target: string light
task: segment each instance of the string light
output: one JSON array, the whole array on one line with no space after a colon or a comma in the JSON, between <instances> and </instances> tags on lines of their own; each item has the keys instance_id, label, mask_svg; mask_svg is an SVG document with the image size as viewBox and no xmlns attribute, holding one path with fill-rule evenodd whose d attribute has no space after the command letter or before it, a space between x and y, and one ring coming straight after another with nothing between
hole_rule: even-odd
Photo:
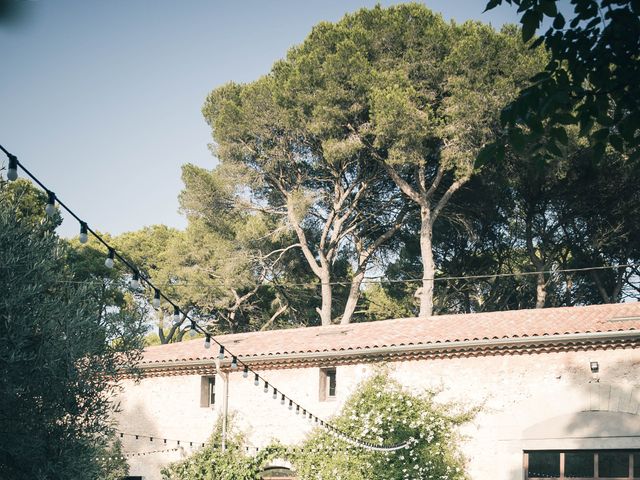
<instances>
[{"instance_id":1,"label":"string light","mask_svg":"<svg viewBox=\"0 0 640 480\"><path fill-rule=\"evenodd\" d=\"M17 159L14 155L8 154L9 161L7 173L7 178L9 181L13 181L17 179L18 178L17 167L18 163Z\"/></svg>"},{"instance_id":2,"label":"string light","mask_svg":"<svg viewBox=\"0 0 640 480\"><path fill-rule=\"evenodd\" d=\"M197 331L196 324L194 320L191 320L191 324L189 334L191 338L195 337L197 335Z\"/></svg>"},{"instance_id":3,"label":"string light","mask_svg":"<svg viewBox=\"0 0 640 480\"><path fill-rule=\"evenodd\" d=\"M223 360L225 356L225 347L222 345L220 345L218 357L218 359Z\"/></svg>"},{"instance_id":4,"label":"string light","mask_svg":"<svg viewBox=\"0 0 640 480\"><path fill-rule=\"evenodd\" d=\"M249 369L247 365L245 365L243 371L243 378L247 378L248 377Z\"/></svg>"},{"instance_id":5,"label":"string light","mask_svg":"<svg viewBox=\"0 0 640 480\"><path fill-rule=\"evenodd\" d=\"M284 405L285 403L285 396L283 393L281 396L281 405Z\"/></svg>"},{"instance_id":6,"label":"string light","mask_svg":"<svg viewBox=\"0 0 640 480\"><path fill-rule=\"evenodd\" d=\"M292 410L293 406L293 402L290 398L289 403L288 409L291 410Z\"/></svg>"},{"instance_id":7,"label":"string light","mask_svg":"<svg viewBox=\"0 0 640 480\"><path fill-rule=\"evenodd\" d=\"M207 350L208 349L211 347L211 336L210 334L206 334L205 337L205 341L204 346Z\"/></svg>"},{"instance_id":8,"label":"string light","mask_svg":"<svg viewBox=\"0 0 640 480\"><path fill-rule=\"evenodd\" d=\"M259 386L259 375L256 373L254 376L254 384L255 386Z\"/></svg>"},{"instance_id":9,"label":"string light","mask_svg":"<svg viewBox=\"0 0 640 480\"><path fill-rule=\"evenodd\" d=\"M115 252L113 248L109 247L108 254L108 255L105 261L105 266L110 269L113 268L114 264Z\"/></svg>"},{"instance_id":10,"label":"string light","mask_svg":"<svg viewBox=\"0 0 640 480\"><path fill-rule=\"evenodd\" d=\"M80 227L79 242L82 244L86 244L88 241L88 227L86 223L84 222L80 222Z\"/></svg>"},{"instance_id":11,"label":"string light","mask_svg":"<svg viewBox=\"0 0 640 480\"><path fill-rule=\"evenodd\" d=\"M235 370L238 369L238 361L236 356L233 356L232 359L231 366L230 364L231 369Z\"/></svg>"},{"instance_id":12,"label":"string light","mask_svg":"<svg viewBox=\"0 0 640 480\"><path fill-rule=\"evenodd\" d=\"M132 279L130 283L130 287L134 290L138 290L140 287L140 276L138 272L139 271L135 271L134 270Z\"/></svg>"},{"instance_id":13,"label":"string light","mask_svg":"<svg viewBox=\"0 0 640 480\"><path fill-rule=\"evenodd\" d=\"M45 208L45 212L47 216L51 217L55 214L56 210L55 205L56 198L55 193L51 191L47 191L48 199Z\"/></svg>"},{"instance_id":14,"label":"string light","mask_svg":"<svg viewBox=\"0 0 640 480\"><path fill-rule=\"evenodd\" d=\"M272 398L275 400L277 397L277 393L278 393L276 388L274 386L273 391Z\"/></svg>"},{"instance_id":15,"label":"string light","mask_svg":"<svg viewBox=\"0 0 640 480\"><path fill-rule=\"evenodd\" d=\"M154 297L152 301L152 306L155 308L159 308L161 304L160 293L160 291L156 288L154 291Z\"/></svg>"},{"instance_id":16,"label":"string light","mask_svg":"<svg viewBox=\"0 0 640 480\"><path fill-rule=\"evenodd\" d=\"M178 306L174 306L173 320L173 324L176 326L178 326L180 322L180 310Z\"/></svg>"},{"instance_id":17,"label":"string light","mask_svg":"<svg viewBox=\"0 0 640 480\"><path fill-rule=\"evenodd\" d=\"M104 265L109 268L113 268L116 257L133 272L134 279L131 283L132 287L139 287L140 276L137 267L114 250L101 236L91 229L70 209L63 203L38 179L18 161L16 157L10 153L0 145L0 149L9 157L9 167L8 176L9 180L17 179L17 166L19 165L30 178L48 193L48 201L45 209L48 215L54 215L56 199L59 206L67 212L81 224L81 236L86 228L87 240L89 232L108 249L108 255ZM363 447L373 447L369 449L391 452L401 448L407 448L406 444L387 447L370 445L342 434L346 441L356 446ZM171 300L160 292L159 288L152 283L147 277L142 278L154 291L154 297L151 303L154 308L159 308L161 304L161 296L175 306ZM206 335L211 335L196 324L195 320L184 314L185 318L191 320L191 335L196 336L198 328ZM248 372L252 370L243 361L239 363L236 356L236 368L238 363L242 364L244 368L243 376L248 376ZM259 385L259 374L255 373L254 385ZM213 339L221 347L222 357L224 359L224 346L217 341ZM315 416L303 409L305 417L308 412L309 421ZM265 379L264 392L268 392L269 384ZM323 426L330 428L329 424L322 422ZM300 407L296 404L298 413ZM277 392L275 386L273 392ZM85 239L83 235L81 241ZM319 417L315 417L317 422Z\"/></svg>"}]
</instances>

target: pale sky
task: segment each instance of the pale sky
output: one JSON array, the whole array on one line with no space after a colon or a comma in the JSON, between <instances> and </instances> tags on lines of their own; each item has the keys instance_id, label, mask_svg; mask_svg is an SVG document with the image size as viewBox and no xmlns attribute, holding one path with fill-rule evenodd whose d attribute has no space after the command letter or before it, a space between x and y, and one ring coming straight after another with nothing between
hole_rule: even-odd
<instances>
[{"instance_id":1,"label":"pale sky","mask_svg":"<svg viewBox=\"0 0 640 480\"><path fill-rule=\"evenodd\" d=\"M160 223L183 229L187 221L179 214L177 196L181 189L180 166L188 162L212 169L216 163L207 146L211 139L210 132L199 111L209 91L229 81L249 82L268 72L275 60L284 57L290 47L301 42L315 24L323 20L337 21L346 13L380 3L384 6L400 2L356 0L219 0L31 0L20 21L0 24L0 142L95 229L116 234ZM432 0L421 2L450 20L478 19L499 28L504 22L517 23L516 9L506 6L484 14L485 0ZM66 219L58 231L64 236L76 235L79 227L73 219Z\"/></svg>"}]
</instances>

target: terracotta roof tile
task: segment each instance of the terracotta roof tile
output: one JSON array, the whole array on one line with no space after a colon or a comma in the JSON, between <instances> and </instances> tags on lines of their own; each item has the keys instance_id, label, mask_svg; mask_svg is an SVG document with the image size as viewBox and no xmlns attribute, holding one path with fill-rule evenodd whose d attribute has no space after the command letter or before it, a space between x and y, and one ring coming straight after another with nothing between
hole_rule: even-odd
<instances>
[{"instance_id":1,"label":"terracotta roof tile","mask_svg":"<svg viewBox=\"0 0 640 480\"><path fill-rule=\"evenodd\" d=\"M362 350L367 348L449 343L483 339L538 338L542 336L554 336L564 334L640 330L640 302L629 303L497 312L433 316L426 318L409 318L322 327L311 327L225 335L214 337L233 354L246 359L259 356L285 354L298 354L310 352L332 352ZM145 350L142 364L214 359L219 351L214 345L208 350L204 348L202 338L191 341L150 347Z\"/></svg>"}]
</instances>

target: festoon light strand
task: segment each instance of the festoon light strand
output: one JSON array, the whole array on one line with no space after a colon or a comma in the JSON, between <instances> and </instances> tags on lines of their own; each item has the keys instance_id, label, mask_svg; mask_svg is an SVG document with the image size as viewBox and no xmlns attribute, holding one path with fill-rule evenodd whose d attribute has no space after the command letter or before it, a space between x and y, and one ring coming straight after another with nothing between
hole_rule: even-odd
<instances>
[{"instance_id":1,"label":"festoon light strand","mask_svg":"<svg viewBox=\"0 0 640 480\"><path fill-rule=\"evenodd\" d=\"M209 348L212 341L220 347L218 359L223 360L227 354L232 357L231 369L236 370L239 366L243 368L243 377L247 377L249 372L254 373L254 384L259 385L260 381L264 381L264 393L269 391L269 382L247 364L234 355L209 332L199 325L195 319L185 312L171 299L166 295L146 276L141 274L139 269L130 261L122 255L84 221L52 192L13 155L0 144L0 149L9 157L9 168L7 174L8 180L15 180L18 176L18 167L47 193L46 213L50 216L54 214L56 203L80 223L80 242L85 243L89 233L105 247L108 252L105 262L106 268L113 268L116 259L125 265L132 273L133 279L130 287L138 289L142 280L154 293L151 305L156 308L160 308L162 299L174 307L174 323L177 316L179 325L186 320L190 320L190 334L195 336L198 332L205 335L205 348ZM281 404L285 406L288 400L290 411L295 406L295 413L299 415L301 407L305 417L316 426L322 427L330 434L352 445L368 450L392 452L409 447L409 442L391 445L384 445L365 442L354 438L313 414L271 384L273 391L273 398L277 400L279 392L281 396ZM179 320L182 313L182 321Z\"/></svg>"}]
</instances>

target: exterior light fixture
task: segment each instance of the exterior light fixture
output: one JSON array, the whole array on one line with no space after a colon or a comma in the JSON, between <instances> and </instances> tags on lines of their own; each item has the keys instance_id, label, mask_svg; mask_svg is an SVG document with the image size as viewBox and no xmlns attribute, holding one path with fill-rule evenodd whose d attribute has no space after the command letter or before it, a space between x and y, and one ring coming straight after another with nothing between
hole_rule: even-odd
<instances>
[{"instance_id":1,"label":"exterior light fixture","mask_svg":"<svg viewBox=\"0 0 640 480\"><path fill-rule=\"evenodd\" d=\"M134 290L138 290L140 287L140 281L139 274L136 270L133 274L133 275L132 279L130 283L130 287Z\"/></svg>"},{"instance_id":2,"label":"exterior light fixture","mask_svg":"<svg viewBox=\"0 0 640 480\"><path fill-rule=\"evenodd\" d=\"M106 259L105 262L105 266L110 269L113 268L114 264L115 252L113 248L109 248L108 254Z\"/></svg>"},{"instance_id":3,"label":"exterior light fixture","mask_svg":"<svg viewBox=\"0 0 640 480\"><path fill-rule=\"evenodd\" d=\"M81 244L86 244L88 241L88 227L86 223L85 222L81 222L80 224L80 228L79 241Z\"/></svg>"},{"instance_id":4,"label":"exterior light fixture","mask_svg":"<svg viewBox=\"0 0 640 480\"><path fill-rule=\"evenodd\" d=\"M13 155L9 155L9 160L7 174L7 178L9 181L13 181L17 179L18 177L17 168L18 164L17 157Z\"/></svg>"},{"instance_id":5,"label":"exterior light fixture","mask_svg":"<svg viewBox=\"0 0 640 480\"><path fill-rule=\"evenodd\" d=\"M160 291L156 288L154 292L154 297L152 301L152 306L155 308L159 308L161 303L160 295Z\"/></svg>"},{"instance_id":6,"label":"exterior light fixture","mask_svg":"<svg viewBox=\"0 0 640 480\"><path fill-rule=\"evenodd\" d=\"M45 213L50 217L52 217L55 213L56 212L55 205L56 198L55 193L51 191L47 191L48 199L45 208Z\"/></svg>"},{"instance_id":7,"label":"exterior light fixture","mask_svg":"<svg viewBox=\"0 0 640 480\"><path fill-rule=\"evenodd\" d=\"M596 361L591 361L590 364L590 368L592 373L598 373L599 371L599 363Z\"/></svg>"},{"instance_id":8,"label":"exterior light fixture","mask_svg":"<svg viewBox=\"0 0 640 480\"><path fill-rule=\"evenodd\" d=\"M210 334L206 334L205 336L205 340L204 347L207 349L209 349L211 345L211 336Z\"/></svg>"}]
</instances>

